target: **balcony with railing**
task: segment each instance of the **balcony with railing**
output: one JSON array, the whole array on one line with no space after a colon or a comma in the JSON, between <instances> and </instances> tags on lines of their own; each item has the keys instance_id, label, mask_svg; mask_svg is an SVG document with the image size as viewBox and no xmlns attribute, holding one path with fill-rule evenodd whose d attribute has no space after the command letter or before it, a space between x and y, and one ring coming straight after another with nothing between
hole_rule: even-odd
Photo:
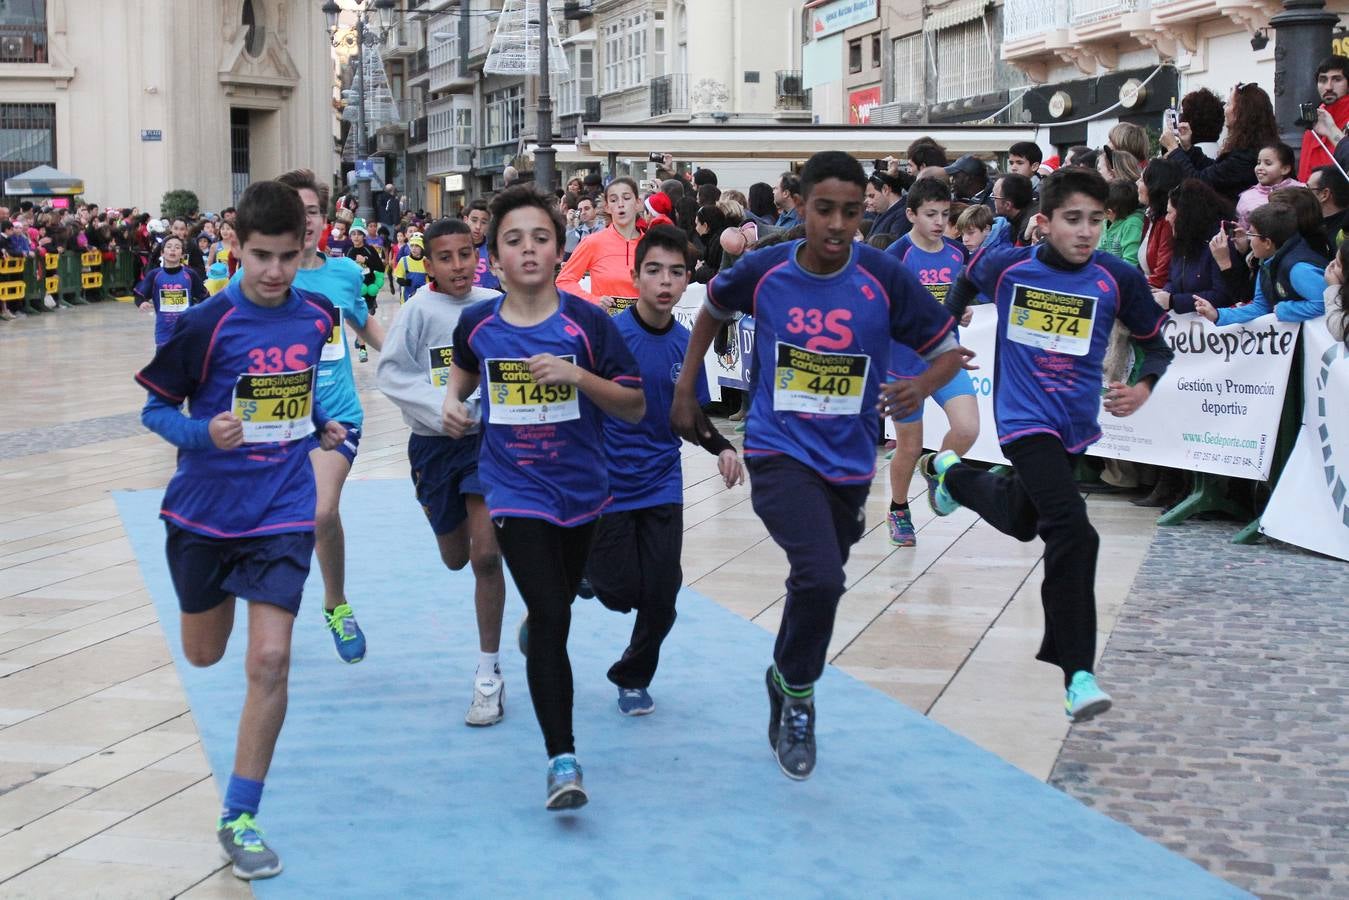
<instances>
[{"instance_id":1,"label":"balcony with railing","mask_svg":"<svg viewBox=\"0 0 1349 900\"><path fill-rule=\"evenodd\" d=\"M45 23L0 24L0 63L48 63L47 34Z\"/></svg>"},{"instance_id":2,"label":"balcony with railing","mask_svg":"<svg viewBox=\"0 0 1349 900\"><path fill-rule=\"evenodd\" d=\"M809 90L804 88L803 73L798 70L778 70L776 74L775 81L776 95L775 108L779 111L808 111L811 107Z\"/></svg>"},{"instance_id":3,"label":"balcony with railing","mask_svg":"<svg viewBox=\"0 0 1349 900\"><path fill-rule=\"evenodd\" d=\"M1268 19L1282 8L1279 0L1006 0L1004 8L1004 31L1001 57L1024 71L1034 81L1045 82L1050 66L1058 61L1073 63L1083 74L1095 74L1101 69L1115 69L1121 52L1140 47L1154 47L1163 57L1174 58L1181 46L1193 53L1198 45L1198 24L1203 21L1229 19L1253 32L1268 25Z\"/></svg>"},{"instance_id":4,"label":"balcony with railing","mask_svg":"<svg viewBox=\"0 0 1349 900\"><path fill-rule=\"evenodd\" d=\"M668 74L652 79L649 84L649 117L654 118L670 116L686 116L690 113L689 96L689 74Z\"/></svg>"}]
</instances>

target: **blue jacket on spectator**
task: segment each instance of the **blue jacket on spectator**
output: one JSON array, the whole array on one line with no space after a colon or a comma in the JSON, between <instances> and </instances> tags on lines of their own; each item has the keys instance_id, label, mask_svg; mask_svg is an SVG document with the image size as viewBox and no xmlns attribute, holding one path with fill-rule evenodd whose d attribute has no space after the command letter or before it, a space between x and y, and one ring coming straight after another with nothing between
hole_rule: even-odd
<instances>
[{"instance_id":1,"label":"blue jacket on spectator","mask_svg":"<svg viewBox=\"0 0 1349 900\"><path fill-rule=\"evenodd\" d=\"M1205 243L1200 246L1195 258L1183 257L1177 252L1173 253L1165 289L1170 295L1171 311L1178 313L1194 313L1196 295L1202 296L1216 308L1230 307L1233 302L1226 289L1221 271Z\"/></svg>"},{"instance_id":2,"label":"blue jacket on spectator","mask_svg":"<svg viewBox=\"0 0 1349 900\"><path fill-rule=\"evenodd\" d=\"M1299 322L1324 316L1324 271L1327 261L1308 246L1299 234L1290 239L1270 258L1262 263L1257 275L1254 298L1248 306L1219 309L1217 325L1236 324L1252 320L1273 311L1281 322Z\"/></svg>"}]
</instances>

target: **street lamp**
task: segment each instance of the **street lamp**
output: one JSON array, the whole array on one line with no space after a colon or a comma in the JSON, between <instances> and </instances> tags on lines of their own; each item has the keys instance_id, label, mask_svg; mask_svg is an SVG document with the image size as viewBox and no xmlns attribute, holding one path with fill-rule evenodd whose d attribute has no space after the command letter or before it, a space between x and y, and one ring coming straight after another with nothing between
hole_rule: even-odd
<instances>
[{"instance_id":1,"label":"street lamp","mask_svg":"<svg viewBox=\"0 0 1349 900\"><path fill-rule=\"evenodd\" d=\"M357 216L368 222L373 219L370 180L373 173L369 165L369 152L366 126L364 49L367 38L370 12L374 11L378 17L377 28L381 36L370 35L376 42L393 27L396 4L395 0L362 0L356 8L357 58L357 70L359 81L356 96L358 115L356 149L356 178L358 201ZM336 35L341 8L334 0L326 0L321 9L327 20L330 37L336 46Z\"/></svg>"}]
</instances>

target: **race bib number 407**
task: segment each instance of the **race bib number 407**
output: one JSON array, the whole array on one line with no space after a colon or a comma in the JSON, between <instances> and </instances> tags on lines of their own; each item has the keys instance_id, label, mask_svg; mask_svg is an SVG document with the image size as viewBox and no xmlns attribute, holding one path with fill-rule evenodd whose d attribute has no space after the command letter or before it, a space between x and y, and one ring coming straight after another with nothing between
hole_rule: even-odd
<instances>
[{"instance_id":1,"label":"race bib number 407","mask_svg":"<svg viewBox=\"0 0 1349 900\"><path fill-rule=\"evenodd\" d=\"M1097 297L1070 294L1017 284L1014 287L1007 329L1008 339L1024 345L1074 356L1085 356L1090 350L1097 304Z\"/></svg>"},{"instance_id":2,"label":"race bib number 407","mask_svg":"<svg viewBox=\"0 0 1349 900\"><path fill-rule=\"evenodd\" d=\"M525 425L562 422L579 419L580 415L576 388L571 385L542 385L535 381L525 359L487 359L487 388L489 400L488 423L496 425ZM575 363L575 356L568 355L560 358Z\"/></svg>"},{"instance_id":3,"label":"race bib number 407","mask_svg":"<svg viewBox=\"0 0 1349 900\"><path fill-rule=\"evenodd\" d=\"M866 354L841 354L816 352L778 341L775 351L774 409L779 412L796 412L820 415L855 415L861 412L863 397L871 360Z\"/></svg>"},{"instance_id":4,"label":"race bib number 407","mask_svg":"<svg viewBox=\"0 0 1349 900\"><path fill-rule=\"evenodd\" d=\"M233 394L232 412L243 422L244 443L287 442L305 437L314 432L312 414L315 368L311 366L303 371L268 374L243 374L238 377Z\"/></svg>"}]
</instances>

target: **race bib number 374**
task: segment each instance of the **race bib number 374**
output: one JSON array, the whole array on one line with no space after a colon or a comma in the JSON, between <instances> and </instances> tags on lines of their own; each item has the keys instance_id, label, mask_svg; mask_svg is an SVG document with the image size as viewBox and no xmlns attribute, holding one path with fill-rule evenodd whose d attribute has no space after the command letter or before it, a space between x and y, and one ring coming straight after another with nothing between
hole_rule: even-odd
<instances>
[{"instance_id":1,"label":"race bib number 374","mask_svg":"<svg viewBox=\"0 0 1349 900\"><path fill-rule=\"evenodd\" d=\"M862 401L871 360L866 354L843 354L814 352L794 345L778 342L775 351L774 408L779 412L796 412L820 415L855 415L861 413Z\"/></svg>"},{"instance_id":2,"label":"race bib number 374","mask_svg":"<svg viewBox=\"0 0 1349 900\"><path fill-rule=\"evenodd\" d=\"M576 388L571 385L542 385L535 381L525 359L487 359L487 388L489 400L489 423L496 425L525 425L568 421L581 418ZM568 355L561 358L574 363L575 357Z\"/></svg>"},{"instance_id":3,"label":"race bib number 374","mask_svg":"<svg viewBox=\"0 0 1349 900\"><path fill-rule=\"evenodd\" d=\"M1017 284L1014 287L1007 328L1008 339L1024 345L1074 356L1085 356L1090 350L1098 298L1082 295L1075 295Z\"/></svg>"},{"instance_id":4,"label":"race bib number 374","mask_svg":"<svg viewBox=\"0 0 1349 900\"><path fill-rule=\"evenodd\" d=\"M305 437L314 432L312 410L315 368L311 366L303 371L261 374L246 373L238 376L233 394L232 412L243 422L244 443L287 442Z\"/></svg>"}]
</instances>

